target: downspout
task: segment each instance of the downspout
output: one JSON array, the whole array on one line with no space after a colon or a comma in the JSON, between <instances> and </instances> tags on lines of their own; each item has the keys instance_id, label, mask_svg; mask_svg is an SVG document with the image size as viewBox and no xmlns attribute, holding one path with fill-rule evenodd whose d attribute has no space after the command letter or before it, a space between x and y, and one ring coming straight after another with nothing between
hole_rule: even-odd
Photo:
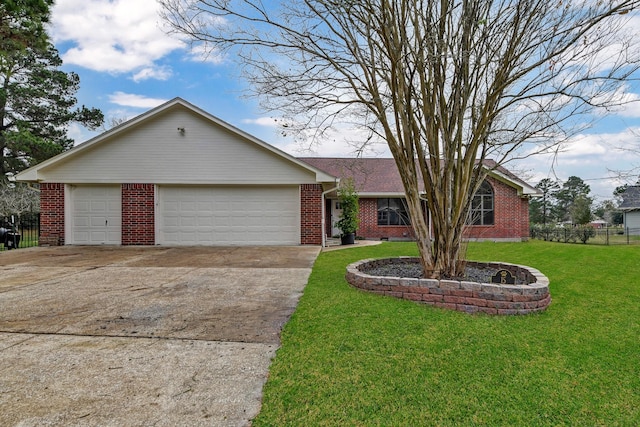
<instances>
[{"instance_id":1,"label":"downspout","mask_svg":"<svg viewBox=\"0 0 640 427\"><path fill-rule=\"evenodd\" d=\"M325 231L326 221L326 212L325 195L334 191L338 189L339 179L336 179L334 183L335 187L322 192L321 200L322 212L321 226L322 238L322 248L326 247L326 235Z\"/></svg>"}]
</instances>

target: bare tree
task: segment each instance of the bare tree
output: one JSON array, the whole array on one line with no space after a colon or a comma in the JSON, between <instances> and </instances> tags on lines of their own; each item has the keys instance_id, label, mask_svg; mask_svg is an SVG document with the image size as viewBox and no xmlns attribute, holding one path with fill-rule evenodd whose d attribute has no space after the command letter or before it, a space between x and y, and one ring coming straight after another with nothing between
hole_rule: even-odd
<instances>
[{"instance_id":1,"label":"bare tree","mask_svg":"<svg viewBox=\"0 0 640 427\"><path fill-rule=\"evenodd\" d=\"M30 187L24 183L11 183L4 180L0 180L0 227L5 226L13 214L14 218L13 223L17 225L24 214L40 212L40 203L38 191Z\"/></svg>"},{"instance_id":2,"label":"bare tree","mask_svg":"<svg viewBox=\"0 0 640 427\"><path fill-rule=\"evenodd\" d=\"M639 51L627 24L640 0L313 0L262 1L258 0L161 0L164 19L174 31L208 47L213 52L239 59L253 92L262 98L265 108L280 112L303 129L327 130L339 122L357 123L368 130L366 141L381 140L387 143L402 177L412 223L426 274L432 277L459 276L463 231L468 221L472 196L488 172L483 161L492 157L498 166L510 159L555 149L579 121L576 117L597 107L605 108L624 102L620 90L629 76L638 69ZM434 230L429 229L422 200L426 198ZM424 193L418 189L422 180Z\"/></svg>"},{"instance_id":3,"label":"bare tree","mask_svg":"<svg viewBox=\"0 0 640 427\"><path fill-rule=\"evenodd\" d=\"M118 126L119 126L129 120L126 116L121 116L113 115L115 116L110 116L106 118L101 127L101 132L105 132Z\"/></svg>"}]
</instances>

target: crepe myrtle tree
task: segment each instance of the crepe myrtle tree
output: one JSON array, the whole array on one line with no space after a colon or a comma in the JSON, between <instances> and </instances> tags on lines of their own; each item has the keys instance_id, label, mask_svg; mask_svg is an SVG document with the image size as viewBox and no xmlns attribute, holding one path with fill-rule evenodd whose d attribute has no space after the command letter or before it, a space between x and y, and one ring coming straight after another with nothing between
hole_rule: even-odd
<instances>
[{"instance_id":1,"label":"crepe myrtle tree","mask_svg":"<svg viewBox=\"0 0 640 427\"><path fill-rule=\"evenodd\" d=\"M490 170L482 166L485 159L493 159L499 166L506 161L557 148L592 109L623 104L625 81L637 70L640 53L630 20L634 19L639 0L310 0L263 1L259 0L160 0L163 18L173 32L218 56L238 59L251 91L262 99L264 108L284 117L289 133L293 127L315 136L339 123L356 123L364 129L363 142L386 142L402 178L409 212L426 275L432 277L458 276L464 265L460 262L463 234L469 217L471 198ZM426 220L424 198L430 212L432 231Z\"/></svg>"}]
</instances>

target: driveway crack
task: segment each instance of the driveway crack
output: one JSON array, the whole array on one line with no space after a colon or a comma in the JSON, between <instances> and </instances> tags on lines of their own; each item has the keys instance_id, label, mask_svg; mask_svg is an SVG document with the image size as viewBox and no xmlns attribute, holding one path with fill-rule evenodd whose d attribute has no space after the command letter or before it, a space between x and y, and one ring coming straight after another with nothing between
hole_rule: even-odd
<instances>
[{"instance_id":1,"label":"driveway crack","mask_svg":"<svg viewBox=\"0 0 640 427\"><path fill-rule=\"evenodd\" d=\"M21 333L19 334L30 335L24 339L7 346L0 349L0 352L3 352L12 348L20 345L28 341L33 339L35 334L29 334ZM0 333L11 334L16 334L18 333L12 332L0 331Z\"/></svg>"}]
</instances>

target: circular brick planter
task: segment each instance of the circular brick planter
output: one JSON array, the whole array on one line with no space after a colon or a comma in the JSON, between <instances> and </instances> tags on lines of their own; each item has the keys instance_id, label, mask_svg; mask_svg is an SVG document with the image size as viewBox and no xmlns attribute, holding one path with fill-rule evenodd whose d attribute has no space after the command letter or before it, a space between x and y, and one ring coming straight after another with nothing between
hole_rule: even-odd
<instances>
[{"instance_id":1,"label":"circular brick planter","mask_svg":"<svg viewBox=\"0 0 640 427\"><path fill-rule=\"evenodd\" d=\"M410 261L415 262L416 258L410 257L362 260L347 266L346 280L354 287L373 293L414 301L433 306L470 313L484 313L496 315L514 315L527 314L544 311L551 302L548 278L539 271L530 267L505 263L480 263L468 261L467 265L492 268L498 270L508 270L516 279L515 284L482 283L456 280L444 280L373 276L362 272L375 263L397 263Z\"/></svg>"}]
</instances>

